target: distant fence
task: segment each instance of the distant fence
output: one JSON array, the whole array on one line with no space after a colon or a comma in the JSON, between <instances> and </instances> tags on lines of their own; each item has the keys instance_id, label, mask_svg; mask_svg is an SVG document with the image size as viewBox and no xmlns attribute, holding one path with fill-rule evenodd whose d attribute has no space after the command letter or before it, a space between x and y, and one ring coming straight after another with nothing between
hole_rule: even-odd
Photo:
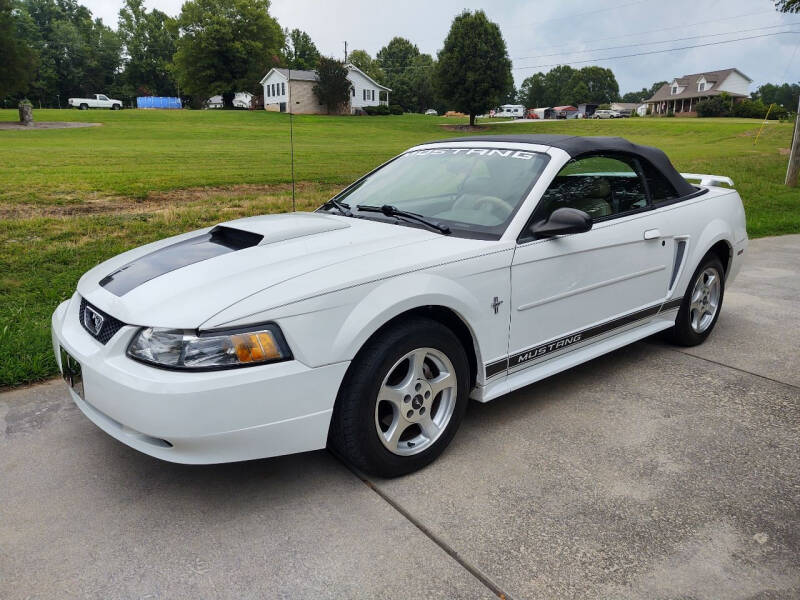
<instances>
[{"instance_id":1,"label":"distant fence","mask_svg":"<svg viewBox=\"0 0 800 600\"><path fill-rule=\"evenodd\" d=\"M149 96L147 97L137 97L137 108L142 109L181 109L182 106L180 98L174 97L155 97Z\"/></svg>"}]
</instances>

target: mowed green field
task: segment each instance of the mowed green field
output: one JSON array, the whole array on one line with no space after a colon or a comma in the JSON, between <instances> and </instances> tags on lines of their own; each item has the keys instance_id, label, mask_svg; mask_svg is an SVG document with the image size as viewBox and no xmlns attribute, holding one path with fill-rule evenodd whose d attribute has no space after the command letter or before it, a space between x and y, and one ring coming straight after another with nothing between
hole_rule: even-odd
<instances>
[{"instance_id":1,"label":"mowed green field","mask_svg":"<svg viewBox=\"0 0 800 600\"><path fill-rule=\"evenodd\" d=\"M103 123L100 127L54 130L0 131L0 388L23 384L55 375L56 367L50 346L49 316L57 304L71 295L81 274L102 260L136 245L240 216L285 211L291 208L288 116L274 113L229 111L76 111L36 110L36 121L82 121ZM757 145L753 143L761 122L729 119L627 119L610 121L567 121L489 126L481 133L567 133L581 135L616 135L664 149L681 171L722 174L733 178L746 206L751 237L800 232L800 191L783 187L792 128L790 123L767 123ZM428 140L459 135L442 127L465 122L451 119L410 115L378 117L295 116L294 129L298 209L311 210L350 181L411 145ZM0 121L16 121L16 111L0 109Z\"/></svg>"}]
</instances>

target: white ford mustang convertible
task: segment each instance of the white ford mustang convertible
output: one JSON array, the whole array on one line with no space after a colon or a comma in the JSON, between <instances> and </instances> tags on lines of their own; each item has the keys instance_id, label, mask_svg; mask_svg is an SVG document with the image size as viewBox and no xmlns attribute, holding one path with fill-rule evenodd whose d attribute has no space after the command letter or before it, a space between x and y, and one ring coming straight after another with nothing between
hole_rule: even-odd
<instances>
[{"instance_id":1,"label":"white ford mustang convertible","mask_svg":"<svg viewBox=\"0 0 800 600\"><path fill-rule=\"evenodd\" d=\"M330 447L357 467L375 475L394 476L416 470L436 458L454 437L470 399L485 402L655 333L664 331L676 344L695 345L705 341L719 317L725 289L740 269L747 241L743 203L727 177L678 174L663 152L620 139L545 135L509 135L449 139L414 147L358 180L313 213L294 213L244 218L143 246L99 264L80 279L75 295L57 308L51 320L54 351L73 399L90 420L113 437L151 456L182 463L214 463L245 460Z\"/></svg>"}]
</instances>

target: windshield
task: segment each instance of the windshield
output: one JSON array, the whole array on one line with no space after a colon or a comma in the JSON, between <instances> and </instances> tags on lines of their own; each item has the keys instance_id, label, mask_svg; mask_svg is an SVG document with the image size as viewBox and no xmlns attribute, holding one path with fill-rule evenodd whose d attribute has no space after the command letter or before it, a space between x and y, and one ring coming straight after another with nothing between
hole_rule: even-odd
<instances>
[{"instance_id":1,"label":"windshield","mask_svg":"<svg viewBox=\"0 0 800 600\"><path fill-rule=\"evenodd\" d=\"M509 149L469 148L438 148L407 152L356 183L336 197L338 201L347 203L358 216L387 220L385 216L357 210L357 206L375 206L391 205L400 210L412 212L449 226L454 235L495 239L503 233L529 191L541 174L549 159L547 154ZM421 226L417 223L403 222L404 225Z\"/></svg>"}]
</instances>

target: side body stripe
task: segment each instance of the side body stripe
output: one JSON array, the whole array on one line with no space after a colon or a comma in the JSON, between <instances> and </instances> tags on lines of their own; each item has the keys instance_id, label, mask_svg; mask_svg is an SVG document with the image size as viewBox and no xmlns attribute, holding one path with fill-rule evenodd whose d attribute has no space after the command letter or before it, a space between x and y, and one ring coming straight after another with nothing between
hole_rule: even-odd
<instances>
[{"instance_id":1,"label":"side body stripe","mask_svg":"<svg viewBox=\"0 0 800 600\"><path fill-rule=\"evenodd\" d=\"M680 298L649 307L592 327L527 349L502 359L489 363L485 365L487 379L514 367L540 359L555 351L568 348L627 325L657 314L662 311L671 310L680 307L683 298Z\"/></svg>"}]
</instances>

